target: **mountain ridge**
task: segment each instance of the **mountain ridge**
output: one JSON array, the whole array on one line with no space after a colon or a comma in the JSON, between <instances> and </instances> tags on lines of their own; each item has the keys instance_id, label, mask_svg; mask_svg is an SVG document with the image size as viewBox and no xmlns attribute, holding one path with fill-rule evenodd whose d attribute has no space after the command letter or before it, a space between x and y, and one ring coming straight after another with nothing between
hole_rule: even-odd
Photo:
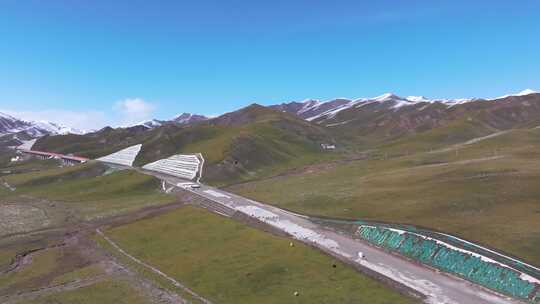
<instances>
[{"instance_id":1,"label":"mountain ridge","mask_svg":"<svg viewBox=\"0 0 540 304\"><path fill-rule=\"evenodd\" d=\"M23 132L32 137L40 137L46 135L54 135L77 134L82 134L85 132L69 127L52 122L43 120L37 121L27 121L5 113L0 112L0 136L1 136Z\"/></svg>"},{"instance_id":2,"label":"mountain ridge","mask_svg":"<svg viewBox=\"0 0 540 304\"><path fill-rule=\"evenodd\" d=\"M494 98L467 98L445 99L431 99L424 96L412 96L402 97L393 93L387 93L371 98L360 98L352 99L341 97L323 101L316 99L306 99L302 101L294 101L266 106L272 109L293 114L308 121L315 121L321 123L321 121L330 120L340 112L352 108L357 108L369 105L375 103L382 103L389 102L393 103L392 109L398 109L405 106L412 106L424 103L429 104L441 104L447 107L451 107L462 104L478 101L497 101L515 97L521 97L540 93L530 89L526 89L517 93L509 94ZM89 131L83 131L56 123L48 121L27 121L5 113L0 112L0 136L24 132L32 137L41 137L47 135L57 135L76 134L81 135L87 133L95 132L95 130ZM119 128L136 128L141 127L147 129L153 129L168 124L189 125L189 124L212 120L212 118L202 115L184 112L175 116L169 120L152 119L126 126L122 126Z\"/></svg>"},{"instance_id":3,"label":"mountain ridge","mask_svg":"<svg viewBox=\"0 0 540 304\"><path fill-rule=\"evenodd\" d=\"M352 107L358 107L376 102L394 102L394 108L422 103L439 103L448 107L480 100L493 101L503 99L510 97L516 97L525 96L539 93L529 88L518 93L506 95L494 98L478 98L432 99L422 96L412 96L402 97L392 93L387 93L371 98L360 98L352 99L341 97L323 101L316 99L308 99L299 102L295 101L268 106L270 107L279 110L295 114L307 120L311 121L316 120L322 117L327 117L331 118L338 113Z\"/></svg>"},{"instance_id":4,"label":"mountain ridge","mask_svg":"<svg viewBox=\"0 0 540 304\"><path fill-rule=\"evenodd\" d=\"M147 120L131 125L122 128L128 128L140 126L145 127L148 129L152 129L167 124L187 125L204 121L211 119L206 116L202 115L184 112L184 113L176 115L176 116L169 120L165 120L153 119Z\"/></svg>"}]
</instances>

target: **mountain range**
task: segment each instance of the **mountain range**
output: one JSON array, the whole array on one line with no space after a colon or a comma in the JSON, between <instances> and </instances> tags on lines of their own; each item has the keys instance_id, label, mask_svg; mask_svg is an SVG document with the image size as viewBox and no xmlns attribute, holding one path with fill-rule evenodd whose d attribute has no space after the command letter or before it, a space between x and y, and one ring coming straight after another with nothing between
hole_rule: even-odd
<instances>
[{"instance_id":1,"label":"mountain range","mask_svg":"<svg viewBox=\"0 0 540 304\"><path fill-rule=\"evenodd\" d=\"M142 126L148 129L159 127L166 124L171 124L186 125L202 121L208 120L209 118L203 115L194 114L188 113L183 113L176 116L170 120L159 120L157 119L147 120L134 125L128 127L133 127Z\"/></svg>"},{"instance_id":2,"label":"mountain range","mask_svg":"<svg viewBox=\"0 0 540 304\"><path fill-rule=\"evenodd\" d=\"M32 137L40 137L46 135L80 134L84 133L79 130L72 128L60 125L52 122L44 121L26 121L1 112L0 113L0 136L8 134L13 134L23 132Z\"/></svg>"},{"instance_id":3,"label":"mountain range","mask_svg":"<svg viewBox=\"0 0 540 304\"><path fill-rule=\"evenodd\" d=\"M465 99L430 99L423 97L402 97L389 93L375 98L350 100L341 98L325 102L319 102L311 100L300 103L291 103L274 106L277 110L293 113L313 123L324 127L344 143L348 143L357 148L363 149L392 146L407 149L424 149L428 147L434 148L466 141L476 137L484 136L513 128L532 128L540 126L540 94L531 90L526 90L521 92L490 99L475 98Z\"/></svg>"},{"instance_id":4,"label":"mountain range","mask_svg":"<svg viewBox=\"0 0 540 304\"><path fill-rule=\"evenodd\" d=\"M449 99L430 99L423 96L415 96L401 97L392 93L388 93L372 98L361 98L357 99L337 98L326 101L322 101L314 99L310 99L300 102L292 102L275 105L270 106L271 108L295 114L309 121L322 121L333 118L341 111L353 108L358 108L372 104L385 104L394 110L406 106L412 106L420 104L439 104L450 107L461 104L477 101L494 101L504 99L510 97L524 96L538 93L530 89L526 89L518 93L506 95L496 98L491 99L473 98Z\"/></svg>"},{"instance_id":5,"label":"mountain range","mask_svg":"<svg viewBox=\"0 0 540 304\"><path fill-rule=\"evenodd\" d=\"M303 119L321 124L327 121L329 125L336 124L345 124L349 122L340 120L338 114L343 111L350 112L363 107L374 107L381 106L386 109L398 110L403 107L422 105L426 107L430 105L441 105L448 108L463 104L479 101L498 101L513 97L533 95L538 93L529 89L517 93L506 95L496 98L489 99L475 98L449 99L430 99L423 96L415 96L401 97L392 93L387 93L377 97L353 99L343 98L337 98L326 101L311 99L299 102L296 101L268 106L273 109L294 114ZM26 121L0 112L0 136L24 132L33 139L47 135L82 134L90 133L48 121ZM187 125L209 120L207 116L188 113L182 113L169 120L163 120L155 119L143 121L123 128L136 128L151 129L170 124ZM348 115L339 114L343 117Z\"/></svg>"},{"instance_id":6,"label":"mountain range","mask_svg":"<svg viewBox=\"0 0 540 304\"><path fill-rule=\"evenodd\" d=\"M96 131L83 131L48 121L27 121L5 113L0 112L0 137L4 136L17 134L22 135L24 133L25 137L36 138L42 137L46 135L60 135L75 134L80 135ZM206 120L209 118L205 116L187 113L183 113L170 120L158 120L156 119L144 121L136 124L123 127L126 128L141 127L149 129L161 126L167 124L175 124L184 125Z\"/></svg>"},{"instance_id":7,"label":"mountain range","mask_svg":"<svg viewBox=\"0 0 540 304\"><path fill-rule=\"evenodd\" d=\"M338 153L345 153L355 157L367 151L398 154L442 148L513 128L534 128L540 126L540 94L528 90L519 93L491 99L470 98L466 99L433 100L423 97L401 97L390 93L377 97L352 100L341 98L324 102L313 100L286 103L267 107L256 104L213 118L187 114L183 114L170 121L155 120L129 127L119 128L106 127L98 131L82 135L72 134L43 136L34 145L34 149L67 154L71 153L90 158L97 158L136 144L142 144L142 148L134 164L138 166L179 153L190 153L201 152L205 157L205 177L216 184L230 183L273 175L285 168L300 166L325 158L331 158ZM325 150L326 146L335 146L334 153Z\"/></svg>"}]
</instances>

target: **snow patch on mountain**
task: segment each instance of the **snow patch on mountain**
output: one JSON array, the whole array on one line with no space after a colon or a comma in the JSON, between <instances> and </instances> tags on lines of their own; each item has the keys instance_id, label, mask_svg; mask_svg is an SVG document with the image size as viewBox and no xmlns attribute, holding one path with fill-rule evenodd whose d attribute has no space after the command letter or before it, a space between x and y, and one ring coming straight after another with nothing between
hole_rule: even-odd
<instances>
[{"instance_id":1,"label":"snow patch on mountain","mask_svg":"<svg viewBox=\"0 0 540 304\"><path fill-rule=\"evenodd\" d=\"M49 134L56 135L76 134L78 135L85 134L85 132L77 129L60 125L52 122L44 121L38 121L36 122L32 122L35 128L38 132L42 132L45 131L43 135Z\"/></svg>"},{"instance_id":2,"label":"snow patch on mountain","mask_svg":"<svg viewBox=\"0 0 540 304\"><path fill-rule=\"evenodd\" d=\"M512 96L524 96L537 93L535 90L527 89L515 94L502 96L494 99L464 98L452 99L433 99L423 96L415 96L401 97L393 93L386 93L376 97L368 98L351 99L345 98L337 98L325 101L321 101L316 99L308 99L298 102L283 103L279 105L271 106L282 111L293 113L309 121L332 118L342 111L353 107L358 108L376 103L382 104L392 109L397 110L403 107L421 104L441 104L447 107L452 107L466 103L482 100L492 101ZM419 109L425 109L424 106Z\"/></svg>"},{"instance_id":3,"label":"snow patch on mountain","mask_svg":"<svg viewBox=\"0 0 540 304\"><path fill-rule=\"evenodd\" d=\"M490 100L495 100L502 99L510 97L514 97L523 96L534 94L538 94L538 92L531 89L526 89L522 91L517 93L504 95L493 99L487 99Z\"/></svg>"},{"instance_id":4,"label":"snow patch on mountain","mask_svg":"<svg viewBox=\"0 0 540 304\"><path fill-rule=\"evenodd\" d=\"M47 135L81 134L85 133L79 130L60 125L52 122L46 121L27 121L13 117L13 116L4 113L0 113L0 135L14 134L15 133L24 132L33 137L39 137Z\"/></svg>"},{"instance_id":5,"label":"snow patch on mountain","mask_svg":"<svg viewBox=\"0 0 540 304\"><path fill-rule=\"evenodd\" d=\"M430 100L423 96L409 96L405 98L405 99L412 102L430 102Z\"/></svg>"},{"instance_id":6,"label":"snow patch on mountain","mask_svg":"<svg viewBox=\"0 0 540 304\"><path fill-rule=\"evenodd\" d=\"M350 108L358 104L360 102L365 100L363 99L359 99L361 100L349 100L349 102L345 104L340 105L336 107L313 116L306 118L306 120L311 121L316 119L322 117L332 118L333 117L338 113L342 111ZM340 100L346 100L342 98L341 98ZM321 105L320 103L319 106Z\"/></svg>"},{"instance_id":7,"label":"snow patch on mountain","mask_svg":"<svg viewBox=\"0 0 540 304\"><path fill-rule=\"evenodd\" d=\"M14 120L12 121L19 120L17 119L12 116L5 113L0 112L0 118L3 118L9 120Z\"/></svg>"},{"instance_id":8,"label":"snow patch on mountain","mask_svg":"<svg viewBox=\"0 0 540 304\"><path fill-rule=\"evenodd\" d=\"M517 92L517 96L523 96L532 94L536 94L539 92L530 89L526 89L522 91L518 93Z\"/></svg>"},{"instance_id":9,"label":"snow patch on mountain","mask_svg":"<svg viewBox=\"0 0 540 304\"><path fill-rule=\"evenodd\" d=\"M143 121L139 123L134 125L135 126L139 126L139 125L147 128L150 129L158 127L162 125L162 122L159 121L155 119L151 119L153 120L149 120Z\"/></svg>"},{"instance_id":10,"label":"snow patch on mountain","mask_svg":"<svg viewBox=\"0 0 540 304\"><path fill-rule=\"evenodd\" d=\"M210 119L209 118L203 115L199 115L190 113L183 113L174 117L171 121L178 124L189 124L195 122L202 121Z\"/></svg>"},{"instance_id":11,"label":"snow patch on mountain","mask_svg":"<svg viewBox=\"0 0 540 304\"><path fill-rule=\"evenodd\" d=\"M183 113L176 116L170 120L160 120L156 119L146 120L133 125L125 126L121 128L126 128L140 126L150 129L156 128L168 124L176 124L185 125L200 121L209 119L208 117L201 115L194 114L188 113Z\"/></svg>"},{"instance_id":12,"label":"snow patch on mountain","mask_svg":"<svg viewBox=\"0 0 540 304\"><path fill-rule=\"evenodd\" d=\"M302 103L305 105L296 113L300 114L316 109L321 105L324 103L322 101L316 100L309 99L301 102Z\"/></svg>"},{"instance_id":13,"label":"snow patch on mountain","mask_svg":"<svg viewBox=\"0 0 540 304\"><path fill-rule=\"evenodd\" d=\"M386 93L384 94L370 99L382 102L394 100L401 100L402 98L392 93Z\"/></svg>"}]
</instances>

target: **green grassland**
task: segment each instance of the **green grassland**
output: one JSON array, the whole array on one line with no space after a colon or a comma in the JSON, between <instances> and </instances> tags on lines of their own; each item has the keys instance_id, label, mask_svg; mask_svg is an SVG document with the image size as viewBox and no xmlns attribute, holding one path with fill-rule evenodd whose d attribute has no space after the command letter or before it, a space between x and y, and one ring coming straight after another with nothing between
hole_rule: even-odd
<instances>
[{"instance_id":1,"label":"green grassland","mask_svg":"<svg viewBox=\"0 0 540 304\"><path fill-rule=\"evenodd\" d=\"M15 156L15 151L12 151L14 150L8 148L4 148L0 147L0 167L3 167L9 165L10 163L11 158Z\"/></svg>"},{"instance_id":2,"label":"green grassland","mask_svg":"<svg viewBox=\"0 0 540 304\"><path fill-rule=\"evenodd\" d=\"M127 282L123 280L119 280L109 279L95 284L74 290L60 292L48 295L45 295L33 300L23 300L16 303L19 304L70 304L74 303L81 304L99 304L106 303L129 304L137 304L150 303L150 299L141 293Z\"/></svg>"},{"instance_id":3,"label":"green grassland","mask_svg":"<svg viewBox=\"0 0 540 304\"><path fill-rule=\"evenodd\" d=\"M211 121L185 127L170 125L151 130L142 128L110 129L87 135L50 136L37 141L37 149L97 157L140 143L144 144L135 164L139 166L178 153L203 153L206 159L204 181L250 198L310 215L411 224L451 233L522 258L540 266L540 129L510 129L502 132L489 124L479 115L445 121L443 126L420 125L417 129L403 133L398 120L379 121L378 111L368 112L364 118L336 128L325 128L290 115L254 105ZM165 272L210 300L220 303L407 303L412 301L367 278L329 257L299 243L289 248L289 241L192 207L185 207L156 217L113 228L105 232L128 252ZM103 218L138 210L144 207L174 202L176 198L160 193L160 181L132 170L112 171L102 164L94 162L71 167L58 168L57 161L32 161L3 165L15 173L0 177L17 191L0 185L0 215L9 216L9 220L0 221L1 235L36 229L35 222L56 226L71 222ZM27 303L98 303L84 299L93 293L100 293L104 302L137 303L142 300L127 283L112 279L76 291L59 293ZM0 290L14 284L27 285L57 268L53 250L36 257L38 266L0 278ZM74 278L94 275L95 268L84 268L52 278L54 282L64 282ZM0 248L0 269L8 264L17 251L12 248ZM338 141L338 151L321 151L320 144ZM497 136L476 141L466 142L495 132Z\"/></svg>"},{"instance_id":4,"label":"green grassland","mask_svg":"<svg viewBox=\"0 0 540 304\"><path fill-rule=\"evenodd\" d=\"M184 207L156 217L113 228L104 232L129 253L158 268L187 286L199 294L217 303L412 303L414 300L401 296L396 292L362 275L345 265L317 251L298 242L293 242L295 247L290 247L288 239L273 236L232 220L215 215L203 210L192 207ZM296 290L301 294L297 298L293 295ZM332 264L338 265L333 269Z\"/></svg>"},{"instance_id":5,"label":"green grassland","mask_svg":"<svg viewBox=\"0 0 540 304\"><path fill-rule=\"evenodd\" d=\"M50 185L58 182L58 183L80 178L89 177L93 177L101 175L106 171L106 166L98 163L93 162L75 166L59 167L56 162L56 166L48 167L44 166L44 164L54 162L54 160L41 160L33 159L26 162L23 162L19 165L30 168L35 169L35 171L21 174L12 174L3 178L9 183L17 187L25 187L30 188L36 186Z\"/></svg>"},{"instance_id":6,"label":"green grassland","mask_svg":"<svg viewBox=\"0 0 540 304\"><path fill-rule=\"evenodd\" d=\"M67 273L65 273L56 277L51 281L52 285L57 285L64 284L75 281L94 277L100 275L102 275L106 273L101 264L94 263L96 264L91 264Z\"/></svg>"},{"instance_id":7,"label":"green grassland","mask_svg":"<svg viewBox=\"0 0 540 304\"><path fill-rule=\"evenodd\" d=\"M390 156L386 159L368 159L339 164L320 170L308 170L303 173L284 176L233 186L228 189L245 196L307 214L349 218L358 218L418 225L448 232L491 246L525 259L535 264L540 264L540 173L540 129L518 129L468 145L452 145L437 151L406 154L402 152L403 143L396 147L385 147L383 151ZM415 142L410 142L410 146L417 146ZM404 155L397 158L391 155Z\"/></svg>"},{"instance_id":8,"label":"green grassland","mask_svg":"<svg viewBox=\"0 0 540 304\"><path fill-rule=\"evenodd\" d=\"M14 162L5 162L2 164L0 164L0 176L5 176L5 175L22 173L33 172L49 169L58 168L60 167L60 161L52 159L43 160L35 158L32 158L24 161ZM14 156L15 154L11 155Z\"/></svg>"},{"instance_id":9,"label":"green grassland","mask_svg":"<svg viewBox=\"0 0 540 304\"><path fill-rule=\"evenodd\" d=\"M11 250L3 249L1 250L0 251L0 269L3 269L10 265L11 262L17 253L17 251L12 249Z\"/></svg>"},{"instance_id":10,"label":"green grassland","mask_svg":"<svg viewBox=\"0 0 540 304\"><path fill-rule=\"evenodd\" d=\"M10 267L8 267L15 259L17 254L21 254L21 253L34 250L56 244L56 242L51 240L47 240L39 237L28 237L14 238L2 237L0 240L0 272L3 272Z\"/></svg>"},{"instance_id":11,"label":"green grassland","mask_svg":"<svg viewBox=\"0 0 540 304\"><path fill-rule=\"evenodd\" d=\"M56 249L51 249L35 255L32 259L32 265L29 267L23 267L23 269L19 271L14 271L0 277L0 294L3 294L11 288L17 287L18 290L29 289L35 287L33 280L52 272L58 265L59 260L61 256L61 249L55 248Z\"/></svg>"},{"instance_id":12,"label":"green grassland","mask_svg":"<svg viewBox=\"0 0 540 304\"><path fill-rule=\"evenodd\" d=\"M79 249L73 247L50 243L48 247L40 246L36 248L37 243L33 246L29 243L20 243L18 244L12 244L9 250L2 250L5 255L2 259L8 259L11 255L11 261L15 257L15 253L29 252L29 255L19 260L18 266L9 270L9 272L0 274L0 296L9 295L31 291L47 287L59 286L68 283L93 278L107 274L102 265L87 258L86 254ZM42 245L47 245L45 241L41 241Z\"/></svg>"},{"instance_id":13,"label":"green grassland","mask_svg":"<svg viewBox=\"0 0 540 304\"><path fill-rule=\"evenodd\" d=\"M109 174L105 165L98 163L91 162L86 164L77 166L51 169L37 172L5 176L4 180L17 189L13 192L4 192L2 201L6 201L24 204L31 202L42 201L40 205L34 205L35 207L44 208L51 214L52 209L62 209L64 216L69 216L70 221L81 219L87 220L111 216L136 210L148 206L174 202L174 197L160 193L160 182L156 178L138 173L132 170L115 171Z\"/></svg>"},{"instance_id":14,"label":"green grassland","mask_svg":"<svg viewBox=\"0 0 540 304\"><path fill-rule=\"evenodd\" d=\"M468 140L491 134L498 130L490 127L476 119L464 117L463 118L455 120L442 127L425 130L420 132L381 144L378 148L385 151L390 151L404 153L411 153L424 152L438 149L465 142Z\"/></svg>"},{"instance_id":15,"label":"green grassland","mask_svg":"<svg viewBox=\"0 0 540 304\"><path fill-rule=\"evenodd\" d=\"M21 299L15 303L64 303L68 304L75 303L130 303L150 303L151 301L124 278L119 275L107 274L101 264L91 264L87 266L65 264L65 259L69 259L69 253L62 248L53 248L33 254L31 265L25 265L16 271L0 276L0 296L7 294L22 293L33 290L44 290L48 287L54 290L50 292L45 292L30 300ZM93 279L90 284L86 284L79 288L69 290L53 289L66 284L80 282Z\"/></svg>"}]
</instances>

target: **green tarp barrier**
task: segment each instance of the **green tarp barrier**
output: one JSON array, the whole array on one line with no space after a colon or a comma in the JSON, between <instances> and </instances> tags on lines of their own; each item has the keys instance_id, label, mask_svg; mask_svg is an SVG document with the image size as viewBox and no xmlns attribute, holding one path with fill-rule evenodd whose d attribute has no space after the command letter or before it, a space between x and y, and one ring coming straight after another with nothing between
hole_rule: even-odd
<instances>
[{"instance_id":1,"label":"green tarp barrier","mask_svg":"<svg viewBox=\"0 0 540 304\"><path fill-rule=\"evenodd\" d=\"M426 239L416 234L407 232L402 233L386 228L377 227L361 226L357 232L360 237L373 244L391 251L398 252L403 255L435 268L451 273L491 289L514 297L531 301L534 303L540 303L540 290L533 295L536 285L526 280L521 279L519 273L512 269L504 267L498 264L483 260L479 257L472 254L444 246L431 239Z\"/></svg>"}]
</instances>

